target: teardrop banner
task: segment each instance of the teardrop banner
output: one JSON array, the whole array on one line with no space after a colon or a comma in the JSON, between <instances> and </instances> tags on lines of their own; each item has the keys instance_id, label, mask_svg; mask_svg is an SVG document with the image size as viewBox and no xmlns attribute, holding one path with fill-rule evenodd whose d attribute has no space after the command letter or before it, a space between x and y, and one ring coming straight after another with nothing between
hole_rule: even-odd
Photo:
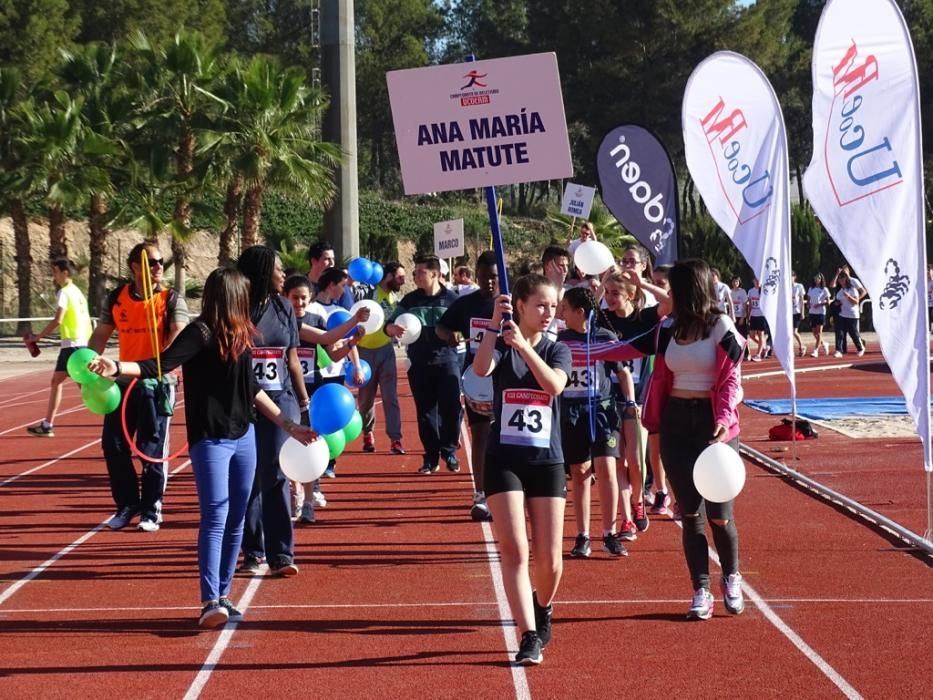
<instances>
[{"instance_id":1,"label":"teardrop banner","mask_svg":"<svg viewBox=\"0 0 933 700\"><path fill-rule=\"evenodd\" d=\"M929 338L925 280L927 276L921 112L916 60L908 28L896 3L889 0L831 0L823 9L813 48L813 111L814 151L803 180L804 190L819 218L863 282L872 301L872 321L879 338L880 349L906 399L923 444L924 470L933 471L931 456Z\"/></svg>"},{"instance_id":2,"label":"teardrop banner","mask_svg":"<svg viewBox=\"0 0 933 700\"><path fill-rule=\"evenodd\" d=\"M679 219L676 178L668 151L658 137L644 127L633 124L624 124L614 128L604 136L597 153L597 168L602 199L618 222L651 252L656 264L672 264L678 259Z\"/></svg>"}]
</instances>

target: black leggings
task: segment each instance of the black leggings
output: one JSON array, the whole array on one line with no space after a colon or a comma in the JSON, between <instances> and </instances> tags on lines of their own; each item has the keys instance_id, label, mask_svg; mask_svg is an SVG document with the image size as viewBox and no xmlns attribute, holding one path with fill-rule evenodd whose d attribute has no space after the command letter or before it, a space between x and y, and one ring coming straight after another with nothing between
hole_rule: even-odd
<instances>
[{"instance_id":1,"label":"black leggings","mask_svg":"<svg viewBox=\"0 0 933 700\"><path fill-rule=\"evenodd\" d=\"M667 474L683 517L683 546L686 560L694 589L710 587L708 544L705 527L707 519L729 522L723 526L710 522L715 547L720 559L723 575L729 575L738 572L738 534L733 515L734 500L723 503L706 502L697 491L693 481L693 467L698 456L708 445L712 437L714 422L711 403L709 399L685 399L670 397L665 405L660 432L660 450ZM734 449L738 450L738 438L727 443Z\"/></svg>"}]
</instances>

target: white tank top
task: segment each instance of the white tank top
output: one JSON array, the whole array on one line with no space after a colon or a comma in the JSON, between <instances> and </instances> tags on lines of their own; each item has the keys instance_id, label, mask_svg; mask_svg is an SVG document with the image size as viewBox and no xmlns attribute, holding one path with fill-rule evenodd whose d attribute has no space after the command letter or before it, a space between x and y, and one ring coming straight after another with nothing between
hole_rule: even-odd
<instances>
[{"instance_id":1,"label":"white tank top","mask_svg":"<svg viewBox=\"0 0 933 700\"><path fill-rule=\"evenodd\" d=\"M716 371L716 344L711 336L704 339L692 342L686 345L679 345L675 339L671 338L664 356L667 366L673 374L673 389L692 391L708 391L712 389L714 383Z\"/></svg>"}]
</instances>

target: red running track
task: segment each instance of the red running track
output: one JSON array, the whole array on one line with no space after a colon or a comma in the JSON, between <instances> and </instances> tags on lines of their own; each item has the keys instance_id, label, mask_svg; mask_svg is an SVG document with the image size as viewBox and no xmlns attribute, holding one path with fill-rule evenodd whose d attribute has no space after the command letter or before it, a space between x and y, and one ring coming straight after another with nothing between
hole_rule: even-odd
<instances>
[{"instance_id":1,"label":"red running track","mask_svg":"<svg viewBox=\"0 0 933 700\"><path fill-rule=\"evenodd\" d=\"M754 697L927 697L933 594L929 563L900 550L874 531L753 465L737 508L744 573L753 601L741 618L726 615L719 604L713 621L690 624L683 619L691 592L681 551L679 525L658 516L621 561L596 552L590 560L568 560L555 612L555 636L541 668L513 669L509 663L515 632L501 603L488 529L469 520L470 479L468 473L421 476L412 401L403 397L407 456L351 452L339 460L337 479L324 483L329 506L318 510L318 523L296 530L298 577L284 581L261 576L237 580L233 597L247 610L244 622L221 631L199 632L194 624L198 603L195 550L197 510L190 468L177 461L167 495L165 524L159 533L113 532L100 526L112 508L98 443L99 420L80 409L76 388L67 388L64 414L52 439L29 438L21 428L44 410L46 373L0 383L5 399L0 423L0 697L279 697L299 691L311 697L618 697L631 694ZM573 544L572 514L568 508L565 550Z\"/></svg>"}]
</instances>

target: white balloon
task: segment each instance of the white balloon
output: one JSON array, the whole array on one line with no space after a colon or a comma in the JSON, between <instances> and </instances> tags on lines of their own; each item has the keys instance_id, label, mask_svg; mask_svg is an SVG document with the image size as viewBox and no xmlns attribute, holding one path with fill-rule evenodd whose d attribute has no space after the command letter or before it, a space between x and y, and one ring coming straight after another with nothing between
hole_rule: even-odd
<instances>
[{"instance_id":1,"label":"white balloon","mask_svg":"<svg viewBox=\"0 0 933 700\"><path fill-rule=\"evenodd\" d=\"M585 274L596 275L601 274L614 265L614 258L610 249L602 243L597 241L588 240L580 244L576 249L574 256L574 265Z\"/></svg>"},{"instance_id":2,"label":"white balloon","mask_svg":"<svg viewBox=\"0 0 933 700\"><path fill-rule=\"evenodd\" d=\"M746 477L745 466L739 454L725 443L717 442L704 449L695 462L693 474L694 483L701 496L708 501L722 503L732 500L742 491Z\"/></svg>"},{"instance_id":3,"label":"white balloon","mask_svg":"<svg viewBox=\"0 0 933 700\"><path fill-rule=\"evenodd\" d=\"M385 319L384 312L381 306L376 301L369 299L365 299L355 303L350 310L351 315L355 313L359 308L364 307L369 308L370 312L369 320L360 324L368 335L382 329Z\"/></svg>"},{"instance_id":4,"label":"white balloon","mask_svg":"<svg viewBox=\"0 0 933 700\"><path fill-rule=\"evenodd\" d=\"M328 445L322 437L306 445L293 438L289 438L281 447L279 455L279 461L282 471L290 480L302 483L308 483L317 480L325 471L330 458Z\"/></svg>"},{"instance_id":5,"label":"white balloon","mask_svg":"<svg viewBox=\"0 0 933 700\"><path fill-rule=\"evenodd\" d=\"M422 324L419 318L413 314L409 313L403 313L396 318L395 323L404 329L404 334L398 337L398 341L403 345L409 345L418 340L422 331Z\"/></svg>"}]
</instances>

